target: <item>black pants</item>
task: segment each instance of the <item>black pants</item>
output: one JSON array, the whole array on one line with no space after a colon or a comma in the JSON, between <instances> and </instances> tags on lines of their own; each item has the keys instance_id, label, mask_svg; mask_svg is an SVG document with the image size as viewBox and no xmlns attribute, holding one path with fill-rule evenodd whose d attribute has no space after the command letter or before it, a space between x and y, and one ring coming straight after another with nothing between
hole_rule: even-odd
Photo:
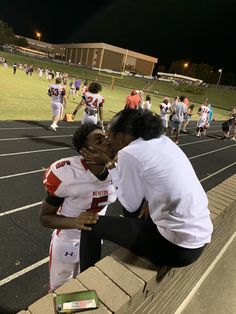
<instances>
[{"instance_id":1,"label":"black pants","mask_svg":"<svg viewBox=\"0 0 236 314\"><path fill-rule=\"evenodd\" d=\"M164 266L177 267L182 267L193 263L201 254L204 248L191 249L183 248L173 244L165 239L158 231L155 224L150 220L147 221L142 219L127 217L100 216L96 225L92 225L92 231L81 231L80 254L80 270L83 271L92 266L101 258L101 239L109 240L117 244L130 250L137 255L145 257L151 260L155 264L160 267Z\"/></svg>"}]
</instances>

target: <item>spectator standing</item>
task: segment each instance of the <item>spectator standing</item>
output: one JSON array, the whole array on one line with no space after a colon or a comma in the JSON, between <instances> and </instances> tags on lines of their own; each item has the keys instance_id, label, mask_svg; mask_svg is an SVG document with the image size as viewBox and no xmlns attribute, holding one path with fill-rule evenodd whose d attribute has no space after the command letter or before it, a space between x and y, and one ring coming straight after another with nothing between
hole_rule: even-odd
<instances>
[{"instance_id":1,"label":"spectator standing","mask_svg":"<svg viewBox=\"0 0 236 314\"><path fill-rule=\"evenodd\" d=\"M81 81L78 77L75 81L76 96L77 98L79 96L79 92L81 84Z\"/></svg>"},{"instance_id":2,"label":"spectator standing","mask_svg":"<svg viewBox=\"0 0 236 314\"><path fill-rule=\"evenodd\" d=\"M126 109L138 109L141 104L142 104L142 100L139 93L138 94L136 90L132 90L130 95L129 95L126 97L125 106Z\"/></svg>"},{"instance_id":3,"label":"spectator standing","mask_svg":"<svg viewBox=\"0 0 236 314\"><path fill-rule=\"evenodd\" d=\"M185 133L188 133L187 129L186 129L189 123L192 118L193 113L194 115L193 110L195 106L194 104L190 104L192 105L188 106L187 111L186 118L183 123L183 127L182 131Z\"/></svg>"},{"instance_id":4,"label":"spectator standing","mask_svg":"<svg viewBox=\"0 0 236 314\"><path fill-rule=\"evenodd\" d=\"M13 73L15 76L17 68L17 64L15 62L13 65Z\"/></svg>"},{"instance_id":5,"label":"spectator standing","mask_svg":"<svg viewBox=\"0 0 236 314\"><path fill-rule=\"evenodd\" d=\"M151 96L150 95L146 95L146 99L144 103L143 104L143 109L146 110L151 110L151 105L152 107L151 100Z\"/></svg>"},{"instance_id":6,"label":"spectator standing","mask_svg":"<svg viewBox=\"0 0 236 314\"><path fill-rule=\"evenodd\" d=\"M184 120L184 116L187 112L187 108L186 103L188 103L188 99L187 96L180 96L179 101L177 105L173 105L172 108L171 128L170 138L171 137L172 137L175 132L175 143L178 144L179 144L179 136L181 127Z\"/></svg>"}]
</instances>

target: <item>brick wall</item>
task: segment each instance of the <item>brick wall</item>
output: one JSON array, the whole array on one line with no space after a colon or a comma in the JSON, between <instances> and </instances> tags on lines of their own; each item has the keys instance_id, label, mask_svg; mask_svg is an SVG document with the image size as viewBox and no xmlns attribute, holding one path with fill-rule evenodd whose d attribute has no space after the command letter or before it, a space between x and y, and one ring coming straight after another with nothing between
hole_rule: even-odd
<instances>
[{"instance_id":1,"label":"brick wall","mask_svg":"<svg viewBox=\"0 0 236 314\"><path fill-rule=\"evenodd\" d=\"M147 259L141 258L133 254L126 249L120 248L101 260L93 267L78 275L76 279L71 280L55 291L56 294L87 290L96 290L100 301L100 305L99 309L91 311L85 311L82 313L105 314L117 313L124 314L136 314L147 313L154 314L159 313L166 314L170 314L174 313L184 300L222 249L225 244L236 231L236 176L235 174L208 192L209 206L214 227L214 232L212 237L212 241L207 247L201 257L193 265L178 269L173 268L167 272L163 279L157 283L157 277L163 270L150 263ZM54 314L53 299L55 295L49 294L29 306L28 310L19 312L21 314L25 313L30 314Z\"/></svg>"}]
</instances>

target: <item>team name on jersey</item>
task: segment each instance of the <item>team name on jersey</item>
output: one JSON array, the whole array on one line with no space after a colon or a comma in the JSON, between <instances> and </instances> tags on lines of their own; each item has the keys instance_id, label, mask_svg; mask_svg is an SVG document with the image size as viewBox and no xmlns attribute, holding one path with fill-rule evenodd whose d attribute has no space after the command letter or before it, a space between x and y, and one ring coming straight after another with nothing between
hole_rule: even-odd
<instances>
[{"instance_id":1,"label":"team name on jersey","mask_svg":"<svg viewBox=\"0 0 236 314\"><path fill-rule=\"evenodd\" d=\"M93 192L93 196L95 197L99 197L108 195L108 190L103 190L105 191L97 191Z\"/></svg>"}]
</instances>

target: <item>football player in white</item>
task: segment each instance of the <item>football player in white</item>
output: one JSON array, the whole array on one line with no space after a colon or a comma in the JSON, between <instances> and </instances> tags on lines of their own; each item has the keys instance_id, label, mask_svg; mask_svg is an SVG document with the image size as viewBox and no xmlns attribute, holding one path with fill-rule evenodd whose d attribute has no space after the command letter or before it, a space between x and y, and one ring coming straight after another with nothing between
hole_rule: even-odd
<instances>
[{"instance_id":1,"label":"football player in white","mask_svg":"<svg viewBox=\"0 0 236 314\"><path fill-rule=\"evenodd\" d=\"M76 108L73 113L72 116L74 118L76 114L80 109L82 106L86 106L85 107L82 119L82 124L89 122L96 124L98 123L98 113L99 115L99 119L100 119L99 123L103 128L103 111L104 97L98 93L102 90L102 86L98 83L96 82L92 82L85 91L82 96L82 100L81 101Z\"/></svg>"},{"instance_id":2,"label":"football player in white","mask_svg":"<svg viewBox=\"0 0 236 314\"><path fill-rule=\"evenodd\" d=\"M166 134L166 133L168 126L168 113L170 113L171 103L170 105L169 99L168 97L164 97L163 101L160 105L160 115L162 122L165 136Z\"/></svg>"},{"instance_id":3,"label":"football player in white","mask_svg":"<svg viewBox=\"0 0 236 314\"><path fill-rule=\"evenodd\" d=\"M66 92L64 86L60 83L62 83L62 79L58 76L55 81L55 84L51 84L48 90L48 94L51 98L52 121L52 123L50 126L51 129L55 131L58 127L58 123L60 119L61 119L63 114L63 110L66 106L66 96L65 98Z\"/></svg>"},{"instance_id":4,"label":"football player in white","mask_svg":"<svg viewBox=\"0 0 236 314\"><path fill-rule=\"evenodd\" d=\"M68 157L55 162L49 167L45 173L43 182L47 192L41 208L40 218L41 222L45 227L54 228L50 248L50 291L54 291L58 287L77 275L79 271L79 253L81 229L88 230L92 229L86 224L96 223L97 213L104 216L107 206L116 200L116 191L112 184L111 178L105 163L95 164L90 164L80 155ZM73 144L78 152L83 148L87 148L91 146L99 148L113 159L114 155L106 136L99 125L88 123L80 126L76 131L73 137Z\"/></svg>"},{"instance_id":5,"label":"football player in white","mask_svg":"<svg viewBox=\"0 0 236 314\"><path fill-rule=\"evenodd\" d=\"M198 122L197 120L196 136L201 137L199 136L204 135L206 134L206 130L208 126L208 122L210 110L209 110L208 106L204 105L201 105L198 111L199 117Z\"/></svg>"}]
</instances>

